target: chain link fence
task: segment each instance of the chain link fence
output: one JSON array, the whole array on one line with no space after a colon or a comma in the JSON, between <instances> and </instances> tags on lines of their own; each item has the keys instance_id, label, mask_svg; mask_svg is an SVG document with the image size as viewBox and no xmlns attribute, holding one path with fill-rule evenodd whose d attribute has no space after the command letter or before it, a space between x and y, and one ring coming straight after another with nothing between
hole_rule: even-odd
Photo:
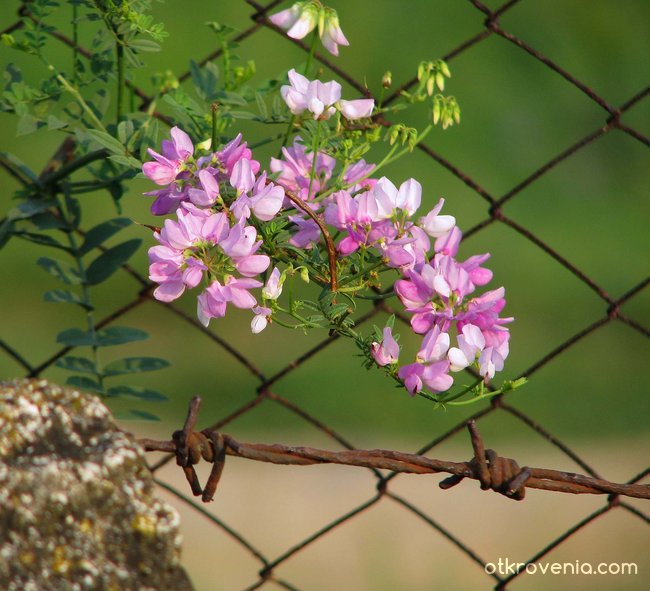
<instances>
[{"instance_id":1,"label":"chain link fence","mask_svg":"<svg viewBox=\"0 0 650 591\"><path fill-rule=\"evenodd\" d=\"M508 214L508 207L516 200L524 198L528 189L566 161L585 151L587 147L609 135L623 134L642 147L650 147L650 139L640 131L627 124L623 116L650 96L650 85L617 104L612 104L564 68L506 29L500 22L503 16L516 10L526 0L511 0L493 9L476 0L469 3L483 17L483 26L456 47L451 48L442 58L452 64L460 56L479 51L486 40L495 37L514 47L531 62L542 64L584 96L584 101L596 105L602 112L601 125L573 142L547 161L539 162L532 173L502 194L493 193L435 149L423 143L416 148L429 158L432 167L441 167L456 177L484 201L485 217L466 232L465 237L476 235L491 227L507 227L540 250L571 274L598 298L600 310L588 323L562 342L551 344L544 354L530 361L522 375L531 378L566 352L607 325L617 323L644 337L650 337L650 329L621 309L623 305L642 294L650 282L648 277L636 284L621 286L623 295L614 298L591 276L571 261L572 257L555 249L532 228L521 224ZM615 492L607 496L600 507L549 542L540 540L539 549L523 560L524 567L509 575L486 571L487 561L472 550L472 531L453 532L442 526L437 519L394 490L393 484L401 472L384 465L376 466L365 463L375 480L367 499L277 555L272 557L256 547L253 532L240 532L192 500L172 484L157 478L159 485L191 506L247 552L257 564L257 574L251 573L250 590L267 586L294 590L300 588L300 582L287 581L280 572L282 567L303 551L327 535L338 535L354 517L371 510L383 502L392 502L417 518L449 542L451 552L461 552L485 573L485 588L510 589L525 575L525 566L545 559L560 545L591 523L613 512L625 513L647 524L650 518L632 503ZM180 307L173 304L161 304L152 298L150 282L131 267L125 269L140 285L133 299L97 323L98 328L109 325L123 315L146 306L156 306L158 314L174 314L211 340L221 357L241 365L258 383L241 406L208 427L216 433L259 406L278 405L319 431L337 447L352 451L356 448L349 439L279 392L281 381L318 355L337 340L336 336L326 338L270 375L258 368L254 360L216 333L203 327ZM592 482L604 482L596 470L567 444L553 435L506 396L499 396L469 418L480 425L487 417L507 415L554 447L576 465ZM251 9L251 26L237 35L235 40L242 42L264 28L276 32L286 41L309 51L304 43L289 38L269 21L267 15L280 4L279 0L263 5L253 0L245 0ZM63 348L47 359L31 362L9 342L1 340L0 349L22 366L26 376L40 376L71 349ZM467 421L463 420L445 432L432 434L432 439L422 445L414 455L436 455L436 450L464 429ZM366 86L317 51L314 58L364 96L370 96ZM399 320L408 324L408 319L380 300L373 309L357 320L365 324L380 314L395 313ZM402 83L387 100L388 105L418 81L413 78ZM150 107L152 98L139 88L132 87L144 110ZM631 474L626 485L640 484L650 474L650 467L637 474ZM46 167L44 175L70 150L64 143L60 152L53 157L51 166ZM150 466L156 474L173 456L167 455ZM231 441L229 454L250 457L236 448L238 444ZM73 46L73 41L60 33L53 32L62 43ZM218 49L199 63L217 59L221 53ZM27 2L20 9L22 16L30 16ZM77 47L82 56L91 56L85 48ZM477 476L484 488L490 488L489 483ZM20 28L21 20L4 32ZM227 542L220 538L209 543L216 545ZM189 71L179 78L183 81L190 77ZM157 114L162 121L166 121L164 114Z\"/></svg>"}]
</instances>

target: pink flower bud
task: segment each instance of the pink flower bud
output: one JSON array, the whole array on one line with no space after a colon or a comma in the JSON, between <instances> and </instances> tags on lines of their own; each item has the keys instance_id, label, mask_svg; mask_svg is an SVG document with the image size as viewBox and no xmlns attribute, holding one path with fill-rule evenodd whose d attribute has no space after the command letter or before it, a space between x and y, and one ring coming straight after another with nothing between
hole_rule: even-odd
<instances>
[{"instance_id":1,"label":"pink flower bud","mask_svg":"<svg viewBox=\"0 0 650 591\"><path fill-rule=\"evenodd\" d=\"M383 339L381 343L373 342L371 346L371 353L377 365L384 366L396 363L399 356L399 346L392 335L391 328L387 326L383 330Z\"/></svg>"}]
</instances>

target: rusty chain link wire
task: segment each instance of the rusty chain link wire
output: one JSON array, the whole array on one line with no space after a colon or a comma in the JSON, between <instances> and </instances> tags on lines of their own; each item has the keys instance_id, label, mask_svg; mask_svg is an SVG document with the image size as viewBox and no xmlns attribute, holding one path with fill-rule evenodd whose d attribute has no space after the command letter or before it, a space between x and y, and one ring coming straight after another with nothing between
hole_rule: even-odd
<instances>
[{"instance_id":1,"label":"rusty chain link wire","mask_svg":"<svg viewBox=\"0 0 650 591\"><path fill-rule=\"evenodd\" d=\"M336 334L325 339L268 377L245 355L174 304L164 304L154 299L150 282L127 264L123 269L139 283L139 290L131 301L102 319L97 328L108 325L128 312L152 302L191 325L205 335L258 380L254 397L198 434L192 431L198 407L191 411L185 426L171 442L141 441L148 448L171 452L150 467L154 473L175 457L185 472L194 492L208 501L213 494L227 454L268 461L307 463L331 461L360 465L370 469L376 478L376 487L369 499L333 521L273 559L266 556L241 534L171 485L156 478L157 483L208 519L244 548L259 564L258 579L246 589L258 589L270 581L280 588L294 590L298 587L276 575L275 569L331 531L342 527L355 516L368 510L385 497L421 519L483 569L487 564L462 539L446 529L408 500L390 490L390 482L405 470L429 472L447 471L453 475L441 483L441 488L449 488L465 477L479 480L483 489L491 489L516 498L523 497L524 487L558 479L555 490L567 492L599 492L609 495L603 506L575 524L528 559L526 565L537 562L588 524L613 510L624 511L648 524L650 517L620 497L627 494L647 498L648 486L637 484L650 474L650 467L620 485L607 482L581 457L532 418L506 401L507 395L493 398L489 406L478 411L468 418L475 458L465 463L433 460L424 456L465 428L467 420L462 421L412 454L387 451L373 454L357 449L343 436L273 389L278 382L337 340ZM601 125L560 152L502 195L493 195L433 148L419 143L417 148L464 183L487 203L487 216L464 234L467 238L494 224L501 224L512 229L552 258L596 294L602 302L602 314L531 364L521 375L530 377L581 340L610 323L619 322L646 337L650 337L650 329L621 311L621 306L648 287L650 277L628 288L622 296L614 299L593 279L534 233L506 215L505 206L554 168L609 133L621 133L650 148L650 138L621 121L621 116L650 95L650 85L617 106L611 104L557 63L502 27L499 18L525 0L509 0L493 11L478 0L468 0L484 17L483 28L443 56L444 61L451 61L478 46L489 37L500 37L563 78L603 111ZM221 433L221 429L263 403L280 405L320 431L347 451L335 452L305 448L243 444ZM513 460L498 457L494 451L484 449L475 424L493 414L508 414L550 443L579 466L586 476L533 468L519 468ZM309 51L303 42L289 38L269 20L267 15L281 0L262 5L254 0L244 0L255 11L249 16L253 24L233 38L240 43L263 28L275 31L287 42ZM32 364L8 343L0 340L0 349L23 367L28 377L39 376L72 348L64 347L42 363ZM315 58L363 95L371 96L366 87L319 52L315 52ZM72 146L65 141L41 175L44 182L72 157ZM201 457L214 463L212 473L205 489L199 484L192 467ZM522 569L507 576L485 573L499 589L504 589L526 571ZM363 323L380 313L395 313L381 300L356 322ZM59 32L51 31L52 35L88 59L92 54ZM389 104L418 81L413 78L402 83L383 104ZM153 99L141 89L131 85L145 111ZM19 16L31 18L28 2L19 9ZM222 50L217 50L197 63L203 64L218 57ZM21 20L2 31L8 33L23 26ZM170 123L164 114L153 112L162 122ZM187 72L178 77L181 83L191 75ZM392 470L389 475L381 474L379 467ZM407 318L396 313L398 319L408 324Z\"/></svg>"}]
</instances>

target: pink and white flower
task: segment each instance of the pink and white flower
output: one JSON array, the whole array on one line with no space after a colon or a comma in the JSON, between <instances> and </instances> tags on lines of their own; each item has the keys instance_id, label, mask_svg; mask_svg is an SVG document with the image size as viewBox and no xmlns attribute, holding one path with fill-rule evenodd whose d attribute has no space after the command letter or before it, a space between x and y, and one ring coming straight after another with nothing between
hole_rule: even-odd
<instances>
[{"instance_id":1,"label":"pink and white flower","mask_svg":"<svg viewBox=\"0 0 650 591\"><path fill-rule=\"evenodd\" d=\"M296 2L288 9L279 12L269 17L270 21L277 26L287 31L288 36L295 39L302 39L312 31L318 23L319 17L319 10L317 6L312 3L306 2Z\"/></svg>"},{"instance_id":2,"label":"pink and white flower","mask_svg":"<svg viewBox=\"0 0 650 591\"><path fill-rule=\"evenodd\" d=\"M272 313L271 309L266 307L256 306L252 310L255 315L251 322L251 330L253 334L257 334L261 332L265 329L268 324L268 320Z\"/></svg>"},{"instance_id":3,"label":"pink and white flower","mask_svg":"<svg viewBox=\"0 0 650 591\"><path fill-rule=\"evenodd\" d=\"M271 158L270 167L272 173L279 173L277 183L287 189L297 193L301 199L308 201L321 191L325 189L327 182L331 177L336 162L334 158L321 152L316 155L315 177L311 181L314 155L313 151L308 153L300 137L296 136L292 147L282 147L283 159ZM312 192L309 194L310 184Z\"/></svg>"},{"instance_id":4,"label":"pink and white flower","mask_svg":"<svg viewBox=\"0 0 650 591\"><path fill-rule=\"evenodd\" d=\"M341 85L335 81L324 83L318 80L311 81L291 68L288 74L290 84L281 86L281 95L293 115L300 115L307 110L312 113L314 119L328 119L336 112L337 107L346 118L352 120L370 116L374 107L374 99L361 99L349 101L341 101Z\"/></svg>"},{"instance_id":5,"label":"pink and white flower","mask_svg":"<svg viewBox=\"0 0 650 591\"><path fill-rule=\"evenodd\" d=\"M265 300L277 300L280 296L282 292L284 279L279 269L275 267L269 276L265 285L262 290L262 295Z\"/></svg>"},{"instance_id":6,"label":"pink and white flower","mask_svg":"<svg viewBox=\"0 0 650 591\"><path fill-rule=\"evenodd\" d=\"M150 148L146 151L156 160L153 162L148 162L143 164L143 171L146 176L159 185L167 185L174 181L182 170L184 163L194 154L194 147L190 138L186 133L177 127L173 127L171 130L172 141L164 140L162 143L162 155L156 152Z\"/></svg>"},{"instance_id":7,"label":"pink and white flower","mask_svg":"<svg viewBox=\"0 0 650 591\"><path fill-rule=\"evenodd\" d=\"M435 238L439 238L448 234L455 225L456 223L454 216L448 215L438 215L444 204L444 199L441 198L435 207L425 216L420 218L419 225L428 235Z\"/></svg>"},{"instance_id":8,"label":"pink and white flower","mask_svg":"<svg viewBox=\"0 0 650 591\"><path fill-rule=\"evenodd\" d=\"M323 26L319 21L319 29L320 37L324 47L332 54L336 56L339 56L338 45L349 46L349 42L341 29L338 16L336 12L330 8L326 8L325 17L323 20Z\"/></svg>"},{"instance_id":9,"label":"pink and white flower","mask_svg":"<svg viewBox=\"0 0 650 591\"><path fill-rule=\"evenodd\" d=\"M338 45L348 46L349 42L341 30L337 14L333 9L322 6L318 3L311 1L295 2L290 8L270 16L269 20L278 27L286 31L288 36L295 39L302 39L307 35L318 25L320 38L325 48L334 55L338 56Z\"/></svg>"},{"instance_id":10,"label":"pink and white flower","mask_svg":"<svg viewBox=\"0 0 650 591\"><path fill-rule=\"evenodd\" d=\"M371 346L371 353L378 366L385 366L397 363L400 350L398 344L392 335L392 331L391 327L387 326L383 329L383 338L381 342L373 342Z\"/></svg>"}]
</instances>

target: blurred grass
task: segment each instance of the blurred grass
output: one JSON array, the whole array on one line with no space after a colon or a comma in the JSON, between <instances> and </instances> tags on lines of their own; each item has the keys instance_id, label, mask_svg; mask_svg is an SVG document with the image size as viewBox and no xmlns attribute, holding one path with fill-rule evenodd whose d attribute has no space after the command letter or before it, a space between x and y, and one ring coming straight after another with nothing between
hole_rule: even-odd
<instances>
[{"instance_id":1,"label":"blurred grass","mask_svg":"<svg viewBox=\"0 0 650 591\"><path fill-rule=\"evenodd\" d=\"M607 115L572 85L504 39L493 36L451 61L450 91L460 100L463 123L444 132L435 129L426 142L498 198L561 151L604 124ZM617 298L648 275L648 149L625 134L613 131L559 165L505 205L504 213L533 232ZM644 371L648 356L647 341L639 333L616 321L594 333L531 377L531 382L510 400L552 432L573 442L595 436L609 438L646 432L649 407ZM550 57L616 106L647 84L650 4L642 0L628 1L623 11L614 2L596 1L589 3L527 0L504 14L501 25ZM592 291L544 252L506 226L495 224L468 239L461 253L490 252L495 286L506 285L508 303L505 312L516 317L504 378L514 377L575 333L606 314L606 306ZM282 380L274 389L359 443L406 436L417 442L440 433L476 409L436 411L425 400L411 400L375 371L364 373L352 343L339 341ZM402 2L379 0L373 3L333 1L352 47L343 49L337 64L377 92L383 71L391 69L396 85L413 76L420 59L436 59L481 30L483 17L471 4L438 0L412 0L406 12ZM172 399L164 405L114 401L115 410L137 406L158 413L176 427L191 395L202 393L206 419L222 417L250 399L258 382L243 367L158 304L148 303L117 322L148 329L153 339L105 354L152 354L168 358L174 365L161 373L138 376L135 382L165 391ZM57 286L33 262L47 252L15 239L0 254L3 273L0 296L3 313L0 336L37 365L58 349L53 341L59 330L84 323L80 313L71 307L42 303L42 292ZM177 16L185 3L172 0L154 6L156 18L165 22L170 35L161 54L150 54L147 67L137 72L135 82L150 90L150 76L166 69L177 73L215 48L216 38L202 23L208 19L248 28L251 9L243 2L192 2L194 9ZM397 183L413 176L423 184L426 207L446 197L445 213L453 213L464 230L486 218L487 202L419 151L386 168L385 174ZM326 335L292 333L274 325L258 337L248 333L249 314L230 310L227 319L212 322L211 328L261 367L269 376ZM262 29L237 50L243 60L254 59L259 70L254 82L283 72L304 60L304 53L271 31ZM39 171L62 140L61 134L46 131L16 138L14 118L0 115L0 143ZM305 429L292 415L267 403L231 427L260 438ZM130 277L116 276L94 295L99 309L109 311L129 302L140 288ZM143 192L152 188L149 182L136 180L122 202L126 217L153 224ZM108 193L83 196L86 228L113 214ZM650 100L645 99L621 118L642 133L650 133ZM0 52L0 66L15 61L35 81L44 73L35 61L4 48ZM647 290L623 306L626 313L647 326L650 315ZM134 226L118 237L142 236L144 245L132 264L146 275L146 248L153 243L148 232ZM502 440L530 437L528 431L502 428L497 422L486 424L484 435ZM276 132L245 121L240 127L251 143ZM21 369L10 357L0 355L0 378L21 375ZM2 171L2 211L8 209L15 182ZM18 1L3 2L0 27L12 23ZM71 56L53 43L47 57L65 68ZM405 117L407 123L424 127L427 114L416 108ZM55 17L62 30L69 31L69 6L63 6ZM263 164L278 151L275 143L255 152ZM53 368L44 375L63 382L65 373ZM194 315L193 298L185 297L181 306ZM354 98L356 92L344 86L344 97Z\"/></svg>"}]
</instances>

